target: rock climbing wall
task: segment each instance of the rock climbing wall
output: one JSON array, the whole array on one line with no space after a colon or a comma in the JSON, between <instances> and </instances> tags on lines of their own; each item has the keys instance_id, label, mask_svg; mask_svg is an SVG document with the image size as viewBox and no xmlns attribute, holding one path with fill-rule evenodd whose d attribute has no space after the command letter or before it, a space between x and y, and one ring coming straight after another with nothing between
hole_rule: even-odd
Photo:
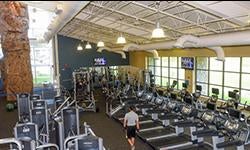
<instances>
[{"instance_id":1,"label":"rock climbing wall","mask_svg":"<svg viewBox=\"0 0 250 150\"><path fill-rule=\"evenodd\" d=\"M8 94L7 99L9 101L16 100L15 94L22 92L31 92L33 88L33 84L31 67L30 58L30 49L28 35L29 20L28 15L28 9L26 5L17 1L0 1L0 30L2 47L4 56L3 60L3 64L1 69L2 71L2 75L4 83L4 88L6 93Z\"/></svg>"}]
</instances>

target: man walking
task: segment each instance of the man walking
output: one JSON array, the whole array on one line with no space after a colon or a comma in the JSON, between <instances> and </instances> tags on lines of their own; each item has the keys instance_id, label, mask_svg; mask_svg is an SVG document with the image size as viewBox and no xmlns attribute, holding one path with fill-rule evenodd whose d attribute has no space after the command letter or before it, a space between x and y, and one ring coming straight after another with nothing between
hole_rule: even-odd
<instances>
[{"instance_id":1,"label":"man walking","mask_svg":"<svg viewBox=\"0 0 250 150\"><path fill-rule=\"evenodd\" d=\"M135 142L136 130L139 130L139 118L137 114L135 112L135 108L132 106L129 107L129 112L127 113L126 114L124 118L124 128L128 129L127 130L127 135L128 143L130 144L131 148L131 150L135 150Z\"/></svg>"}]
</instances>

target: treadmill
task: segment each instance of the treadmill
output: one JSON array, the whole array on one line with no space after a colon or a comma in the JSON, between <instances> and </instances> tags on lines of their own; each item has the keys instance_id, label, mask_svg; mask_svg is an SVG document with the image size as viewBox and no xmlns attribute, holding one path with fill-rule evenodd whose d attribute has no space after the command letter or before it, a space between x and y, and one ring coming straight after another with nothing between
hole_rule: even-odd
<instances>
[{"instance_id":1,"label":"treadmill","mask_svg":"<svg viewBox=\"0 0 250 150\"><path fill-rule=\"evenodd\" d=\"M156 129L163 128L163 126L158 122L153 121L151 116L147 115L146 116L140 117L139 120L140 128L140 132L145 131ZM155 106L151 104L144 104L146 105L142 105L138 108L141 108L144 115L147 112L145 111L151 109ZM144 109L146 110L143 110Z\"/></svg>"},{"instance_id":2,"label":"treadmill","mask_svg":"<svg viewBox=\"0 0 250 150\"><path fill-rule=\"evenodd\" d=\"M172 128L164 127L162 125L162 128L158 128L150 130L145 131L141 131L138 133L137 134L142 140L147 141L151 140L156 139L167 137L176 135L175 132L176 131Z\"/></svg>"},{"instance_id":3,"label":"treadmill","mask_svg":"<svg viewBox=\"0 0 250 150\"><path fill-rule=\"evenodd\" d=\"M151 99L151 103L155 103L153 104L147 104L138 106L136 107L141 109L143 114L144 114L144 117L139 118L140 128L140 132L148 131L158 129L162 129L164 128L160 121L155 120L158 119L158 114L160 114L167 113L162 109L160 108L162 105L164 101L163 97L161 97L155 93L154 92L154 96ZM150 120L147 120L148 119Z\"/></svg>"},{"instance_id":4,"label":"treadmill","mask_svg":"<svg viewBox=\"0 0 250 150\"><path fill-rule=\"evenodd\" d=\"M127 109L129 105L133 105L137 107L138 108L144 108L144 110L146 110L151 108L155 105L149 104L146 103L146 102L151 100L153 96L152 93L147 93L145 92L143 96L144 97L142 101L142 99L137 100L133 98L133 99L128 100L124 103L124 107L113 115L113 118L119 122L123 124L124 117L128 110ZM142 115L144 113L140 110L135 112L139 115L139 120L145 122L152 122L151 117Z\"/></svg>"},{"instance_id":5,"label":"treadmill","mask_svg":"<svg viewBox=\"0 0 250 150\"><path fill-rule=\"evenodd\" d=\"M176 149L185 148L186 146L190 146L193 144L198 142L198 140L196 137L184 134L185 133L181 133L178 135L161 138L150 140L148 141L149 145L158 150L165 150ZM196 114L194 113L195 111L192 106L188 105L183 105L181 109L182 115L184 115L190 117L190 115L195 116ZM190 127L190 130L196 123L192 120L186 120L182 121L174 122L173 125L177 126L186 127ZM192 100L190 99L185 99L186 104L190 104ZM191 131L192 133L192 130Z\"/></svg>"},{"instance_id":6,"label":"treadmill","mask_svg":"<svg viewBox=\"0 0 250 150\"><path fill-rule=\"evenodd\" d=\"M157 122L155 119L155 122L159 123L163 126L161 128L157 128L155 129L142 132L139 132L137 135L142 139L145 141L149 141L151 140L163 138L173 136L175 136L183 132L184 131L179 128L172 127L163 123L166 120L172 120L177 118L178 116L178 115L174 113L170 113L170 111L168 110L167 112L165 109L165 114L163 115L157 116ZM157 109L155 110L148 110L153 112L155 111L157 113L161 112L162 113L163 111L159 109L157 111ZM175 103L177 102L172 101L174 102L169 102L168 105L171 105L173 103L177 104ZM172 109L169 109L172 110L178 105L174 105Z\"/></svg>"},{"instance_id":7,"label":"treadmill","mask_svg":"<svg viewBox=\"0 0 250 150\"><path fill-rule=\"evenodd\" d=\"M114 119L118 121L123 123L123 121L124 117L127 112L127 106L132 105L141 105L145 103L145 101L139 100L135 98L127 98L125 101L123 98L124 103L119 105L124 105L123 108L118 111L114 114L112 116ZM142 114L140 113L142 112L137 112L138 115Z\"/></svg>"},{"instance_id":8,"label":"treadmill","mask_svg":"<svg viewBox=\"0 0 250 150\"><path fill-rule=\"evenodd\" d=\"M199 130L192 132L193 135L199 137L203 138L206 137L212 137L212 144L208 143L203 141L203 142L187 146L178 148L178 149L183 150L197 149L198 150L213 150L217 149L216 144L218 144L218 142L224 141L224 138L222 136L221 138L219 137L217 129L216 129L212 126L216 126L217 123L214 122L219 122L222 120L220 119L215 119L216 115L215 117L216 114L212 113L216 110L216 104L214 103L208 102L207 105L207 110L200 113L199 116L205 126L204 126L205 128L201 130Z\"/></svg>"}]
</instances>

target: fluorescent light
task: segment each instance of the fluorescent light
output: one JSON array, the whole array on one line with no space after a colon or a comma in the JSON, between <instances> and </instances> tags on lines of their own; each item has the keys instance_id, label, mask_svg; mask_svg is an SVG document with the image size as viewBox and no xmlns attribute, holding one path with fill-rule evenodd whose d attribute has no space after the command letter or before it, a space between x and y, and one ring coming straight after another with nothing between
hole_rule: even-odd
<instances>
[{"instance_id":1,"label":"fluorescent light","mask_svg":"<svg viewBox=\"0 0 250 150\"><path fill-rule=\"evenodd\" d=\"M152 32L152 36L150 37L155 38L162 38L166 37L164 32L162 28L160 28L160 26L159 22L157 22L156 27Z\"/></svg>"},{"instance_id":2,"label":"fluorescent light","mask_svg":"<svg viewBox=\"0 0 250 150\"><path fill-rule=\"evenodd\" d=\"M87 49L91 49L92 47L88 41L85 47Z\"/></svg>"},{"instance_id":3,"label":"fluorescent light","mask_svg":"<svg viewBox=\"0 0 250 150\"><path fill-rule=\"evenodd\" d=\"M103 41L99 41L97 44L97 47L104 47L104 42Z\"/></svg>"},{"instance_id":4,"label":"fluorescent light","mask_svg":"<svg viewBox=\"0 0 250 150\"><path fill-rule=\"evenodd\" d=\"M121 36L117 38L117 42L115 43L120 44L125 44L126 43L126 39L121 35Z\"/></svg>"},{"instance_id":5,"label":"fluorescent light","mask_svg":"<svg viewBox=\"0 0 250 150\"><path fill-rule=\"evenodd\" d=\"M81 44L79 43L78 47L77 45L77 50L79 51L83 50L83 48Z\"/></svg>"}]
</instances>

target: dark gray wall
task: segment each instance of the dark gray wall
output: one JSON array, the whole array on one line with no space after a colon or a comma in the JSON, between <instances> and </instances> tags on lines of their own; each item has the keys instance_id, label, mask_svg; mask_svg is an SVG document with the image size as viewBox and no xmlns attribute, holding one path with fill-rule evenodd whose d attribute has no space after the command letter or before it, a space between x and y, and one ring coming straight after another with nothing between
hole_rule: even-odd
<instances>
[{"instance_id":1,"label":"dark gray wall","mask_svg":"<svg viewBox=\"0 0 250 150\"><path fill-rule=\"evenodd\" d=\"M58 38L58 51L59 67L60 79L60 83L67 88L71 88L72 86L72 80L71 82L72 75L72 71L79 68L80 67L92 67L93 65L94 58L103 57L105 58L107 62L107 66L129 65L129 57L128 53L126 53L127 59L123 59L122 60L121 55L114 53L106 51L104 51L100 53L96 51L97 49L95 44L91 43L92 47L92 49L85 50L81 51L77 51L77 47L80 42L80 40L75 39L59 35L58 34L57 40ZM85 45L86 45L86 41L83 45L83 49Z\"/></svg>"}]
</instances>

